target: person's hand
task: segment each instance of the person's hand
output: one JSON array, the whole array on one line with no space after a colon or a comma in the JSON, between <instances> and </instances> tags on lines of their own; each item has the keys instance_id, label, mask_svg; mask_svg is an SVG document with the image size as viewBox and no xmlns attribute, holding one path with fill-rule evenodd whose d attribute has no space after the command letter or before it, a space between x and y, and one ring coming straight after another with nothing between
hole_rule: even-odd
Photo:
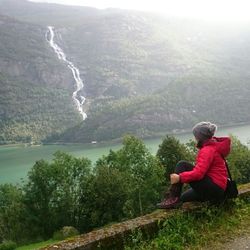
<instances>
[{"instance_id":1,"label":"person's hand","mask_svg":"<svg viewBox=\"0 0 250 250\"><path fill-rule=\"evenodd\" d=\"M180 182L180 176L177 174L171 174L170 176L170 180L171 184L175 184Z\"/></svg>"}]
</instances>

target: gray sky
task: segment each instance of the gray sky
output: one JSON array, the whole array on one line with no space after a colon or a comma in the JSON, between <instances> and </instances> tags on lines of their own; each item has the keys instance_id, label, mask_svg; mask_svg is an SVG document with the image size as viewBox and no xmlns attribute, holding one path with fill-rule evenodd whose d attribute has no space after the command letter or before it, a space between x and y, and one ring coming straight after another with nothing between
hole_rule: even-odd
<instances>
[{"instance_id":1,"label":"gray sky","mask_svg":"<svg viewBox=\"0 0 250 250\"><path fill-rule=\"evenodd\" d=\"M197 18L201 18L212 21L226 21L237 22L241 21L250 20L250 16L249 12L250 8L250 0L143 0L106 0L108 1L102 0L29 0L35 2L46 2L64 4L71 5L75 5L90 6L100 8L109 8L109 7L125 9L131 9L147 11L151 11L160 12L167 15L181 16L185 16Z\"/></svg>"}]
</instances>

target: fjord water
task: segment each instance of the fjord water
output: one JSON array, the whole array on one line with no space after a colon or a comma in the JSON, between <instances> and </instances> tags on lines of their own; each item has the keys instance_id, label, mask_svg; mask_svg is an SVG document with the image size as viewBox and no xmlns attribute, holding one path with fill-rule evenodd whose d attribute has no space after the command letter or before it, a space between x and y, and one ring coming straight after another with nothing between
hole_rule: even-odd
<instances>
[{"instance_id":1,"label":"fjord water","mask_svg":"<svg viewBox=\"0 0 250 250\"><path fill-rule=\"evenodd\" d=\"M49 161L53 159L53 154L58 150L69 153L77 157L85 157L89 158L93 162L94 162L103 155L107 154L110 149L115 150L121 148L121 143L111 144L100 144L82 144L60 145L48 145L27 147L23 146L0 146L0 184L5 183L15 183L20 182L21 178L25 178L28 172L37 160L43 159ZM247 144L250 140L250 125L246 125L242 126L224 128L220 128L217 135L222 136L232 134L238 137L243 143ZM153 154L155 154L163 138L159 138L157 139L152 139L144 141L146 145ZM185 134L180 134L175 136L182 142L186 142L190 139L192 139L192 133L187 133Z\"/></svg>"}]
</instances>

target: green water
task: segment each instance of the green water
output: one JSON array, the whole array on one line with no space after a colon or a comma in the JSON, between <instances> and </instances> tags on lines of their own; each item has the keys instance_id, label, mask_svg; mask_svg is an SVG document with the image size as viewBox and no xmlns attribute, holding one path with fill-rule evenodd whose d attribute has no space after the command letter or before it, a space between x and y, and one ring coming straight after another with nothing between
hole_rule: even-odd
<instances>
[{"instance_id":1,"label":"green water","mask_svg":"<svg viewBox=\"0 0 250 250\"><path fill-rule=\"evenodd\" d=\"M58 150L66 152L78 157L85 157L89 158L93 162L94 162L103 155L107 154L110 149L116 150L121 148L121 144L105 144L101 145L95 144L94 145L88 144L81 145L49 145L28 147L20 146L0 146L0 183L13 183L20 182L20 179L26 177L27 173L37 160L44 159L49 161L53 158L53 154ZM250 125L243 125L245 126L240 126L228 128L221 128L217 134L220 136L232 134L237 136L243 143L247 143L250 139ZM162 138L156 139L145 140L145 144L153 154L155 154L162 139ZM191 133L186 133L188 134L176 135L176 137L182 142L186 142L193 137Z\"/></svg>"}]
</instances>

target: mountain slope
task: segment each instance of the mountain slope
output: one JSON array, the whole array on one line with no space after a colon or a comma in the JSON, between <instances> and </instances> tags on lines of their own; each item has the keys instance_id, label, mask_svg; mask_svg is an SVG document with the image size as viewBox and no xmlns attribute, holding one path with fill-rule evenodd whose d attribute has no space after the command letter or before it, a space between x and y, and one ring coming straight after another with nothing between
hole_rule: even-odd
<instances>
[{"instance_id":1,"label":"mountain slope","mask_svg":"<svg viewBox=\"0 0 250 250\"><path fill-rule=\"evenodd\" d=\"M226 125L250 121L249 109L250 77L248 69L250 65L250 60L247 56L250 52L250 42L249 27L245 26L239 27L215 26L205 22L198 23L192 20L168 19L159 18L153 15L125 11L122 13L103 16L89 22L61 31L63 46L67 52L78 63L86 81L86 90L88 98L92 101L87 121L75 128L70 129L56 140L69 141L76 141L107 140L121 137L124 133L133 133L139 136L153 136L167 132L180 131L191 127L200 120L211 120L222 125ZM56 139L52 137L48 140Z\"/></svg>"},{"instance_id":2,"label":"mountain slope","mask_svg":"<svg viewBox=\"0 0 250 250\"><path fill-rule=\"evenodd\" d=\"M45 28L39 26L21 22L5 16L0 16L0 34L1 38L0 45L0 98L0 142L21 141L38 141L45 137L53 131L61 132L79 122L80 118L76 111L71 97L74 86L74 82L70 73L66 66L60 63L45 40Z\"/></svg>"},{"instance_id":3,"label":"mountain slope","mask_svg":"<svg viewBox=\"0 0 250 250\"><path fill-rule=\"evenodd\" d=\"M37 3L30 2L25 0L0 0L0 12L5 15L13 17L22 21L40 25L47 26L52 24L56 26L62 27L74 25L74 23L81 22L89 18L94 17L100 13L97 9L89 7L79 8L75 6L65 6L57 4Z\"/></svg>"},{"instance_id":4,"label":"mountain slope","mask_svg":"<svg viewBox=\"0 0 250 250\"><path fill-rule=\"evenodd\" d=\"M3 27L9 24L8 28L0 30L1 36L7 39L0 47L1 86L14 86L20 94L21 105L17 105L17 93L12 97L4 94L2 110L6 110L2 116L0 130L4 141L13 137L10 132L18 129L20 137L25 136L30 129L35 127L32 133L34 138L51 142L82 142L107 140L121 137L124 133L132 133L142 136L154 136L166 132L181 131L190 127L199 120L211 120L222 125L226 125L250 121L249 109L250 79L249 69L250 65L250 29L248 25L234 26L221 25L186 19L159 17L153 14L122 10L100 10L82 7L69 7L50 4L37 4L25 1L9 0L0 0L1 11L15 19L12 24L3 20ZM56 41L63 49L69 58L79 69L85 85L83 92L87 99L87 120L82 122L76 112L71 99L73 80L67 67L59 61L46 43L44 36L47 24L55 26ZM33 96L44 96L42 108L38 108ZM27 96L31 87L37 87L36 91ZM5 63L6 58L10 58L9 64ZM15 120L17 116L25 120ZM30 111L29 106L37 108Z\"/></svg>"}]
</instances>

